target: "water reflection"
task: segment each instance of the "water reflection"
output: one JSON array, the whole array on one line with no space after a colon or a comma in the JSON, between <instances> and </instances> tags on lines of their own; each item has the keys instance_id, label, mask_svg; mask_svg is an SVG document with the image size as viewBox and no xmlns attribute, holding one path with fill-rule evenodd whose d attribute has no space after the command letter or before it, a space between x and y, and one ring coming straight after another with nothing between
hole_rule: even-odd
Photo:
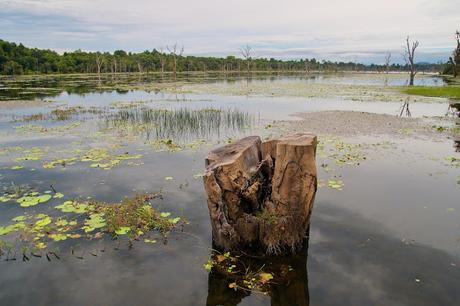
<instances>
[{"instance_id":1,"label":"water reflection","mask_svg":"<svg viewBox=\"0 0 460 306\"><path fill-rule=\"evenodd\" d=\"M244 260L244 264L250 271L259 271L263 269L268 269L274 277L273 282L268 289L264 292L270 299L270 305L275 306L289 306L293 305L304 306L309 306L309 299L308 278L307 265L308 245L301 251L295 255L283 257L253 257L247 256L238 260ZM215 306L219 305L232 306L238 305L244 299L252 294L261 294L242 289L234 290L230 289L231 284L240 280L244 275L233 274L231 275L213 267L208 276L208 294L206 304L208 306Z\"/></svg>"},{"instance_id":2,"label":"water reflection","mask_svg":"<svg viewBox=\"0 0 460 306\"><path fill-rule=\"evenodd\" d=\"M448 114L451 114L455 119L455 127L460 130L460 102L457 100L454 101L452 101L449 105ZM455 132L456 137L454 140L454 147L456 152L460 152L460 139L457 132L456 134Z\"/></svg>"},{"instance_id":3,"label":"water reflection","mask_svg":"<svg viewBox=\"0 0 460 306\"><path fill-rule=\"evenodd\" d=\"M402 116L410 117L412 116L411 113L409 106L410 98L407 98L406 100L400 108L399 113L399 117L404 117Z\"/></svg>"},{"instance_id":4,"label":"water reflection","mask_svg":"<svg viewBox=\"0 0 460 306\"><path fill-rule=\"evenodd\" d=\"M176 76L172 74L116 74L84 75L26 76L14 78L8 77L0 77L0 99L19 99L52 98L60 96L64 93L82 95L89 93L102 93L117 90L124 91L128 88L139 88L143 86L149 87L153 84L167 83L171 85L191 83L239 83L272 82L279 82L302 81L308 84L330 84L353 85L380 85L401 86L407 84L407 74L397 74L385 77L375 74L331 73L333 74L319 73L306 75L302 73L256 73L246 76L236 73L184 73ZM425 75L415 78L416 85L425 86L445 86L443 79L438 76Z\"/></svg>"}]
</instances>

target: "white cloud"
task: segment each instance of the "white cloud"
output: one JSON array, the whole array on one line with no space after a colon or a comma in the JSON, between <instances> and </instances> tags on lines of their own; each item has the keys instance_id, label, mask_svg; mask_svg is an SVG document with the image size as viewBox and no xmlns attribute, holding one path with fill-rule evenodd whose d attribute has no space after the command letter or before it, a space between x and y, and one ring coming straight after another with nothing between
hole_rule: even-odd
<instances>
[{"instance_id":1,"label":"white cloud","mask_svg":"<svg viewBox=\"0 0 460 306\"><path fill-rule=\"evenodd\" d=\"M205 53L210 54L235 53L239 46L247 43L255 46L259 53L269 56L271 51L278 56L290 56L290 50L306 50L304 56L323 52L325 56L333 56L338 59L353 57L365 58L367 53L382 53L388 50L400 50L406 34L421 41L420 53L445 55L454 43L452 35L456 26L460 27L460 0L439 0L435 1L419 0L324 0L320 1L304 0L198 0L194 1L170 0L0 0L1 17L8 19L9 14L20 13L52 18L58 16L67 18L79 26L73 32L76 37L86 36L87 44L75 48L95 49L103 47L107 50L122 48L135 51L178 42L185 45L187 54ZM64 22L48 29L41 44L48 42L52 47L58 44L57 38L70 31ZM6 32L17 41L27 40L27 27L13 29L14 23ZM80 35L76 31L85 32Z\"/></svg>"}]
</instances>

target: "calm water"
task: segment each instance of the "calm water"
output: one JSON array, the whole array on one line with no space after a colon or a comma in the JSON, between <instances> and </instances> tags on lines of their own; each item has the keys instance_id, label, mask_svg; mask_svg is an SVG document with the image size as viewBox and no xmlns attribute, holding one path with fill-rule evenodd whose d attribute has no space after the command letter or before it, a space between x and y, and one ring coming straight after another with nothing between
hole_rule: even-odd
<instances>
[{"instance_id":1,"label":"calm water","mask_svg":"<svg viewBox=\"0 0 460 306\"><path fill-rule=\"evenodd\" d=\"M343 139L346 143L385 144L363 149L366 159L357 166L335 167L333 174L343 179L345 185L342 191L325 187L319 188L312 217L308 250L293 258L279 259L295 268L295 277L288 283L274 284L268 296L228 289L229 280L202 268L210 255L211 232L205 194L200 179L193 176L203 171L205 154L220 141L257 133L267 137L277 132L263 128L267 122L276 119L290 119L295 112L334 109L349 109L396 114L401 106L397 103L362 103L334 99L256 98L203 95L188 95L177 98L168 94L131 91L122 94L110 91L82 95L60 93L52 99L70 106L98 107L99 113L79 113L64 121L47 118L43 120L23 122L23 116L39 113L49 114L53 108L0 110L0 148L22 146L19 150L0 156L0 187L27 184L41 191L48 190L51 184L66 197L24 209L13 203L0 203L0 226L25 211L52 215L57 213L53 207L67 199L91 197L103 201L117 202L138 192L163 190L163 200L154 200L155 206L185 218L190 222L182 231L173 231L164 242L160 236L154 245L137 242L129 249L126 238L115 242L109 239L68 241L54 243L60 252L60 259L31 258L29 262L7 260L5 255L0 262L0 305L309 305L457 305L460 298L460 201L460 188L456 181L460 171L446 160L446 156L460 158L452 140L441 135L437 141L424 138L362 137ZM73 149L111 146L115 144L124 152L141 152L143 165L129 166L124 163L110 170L94 169L82 162L65 168L43 169L42 162L65 156ZM157 150L153 143L165 135L184 145L201 139L206 144L174 152ZM152 110L187 110L187 122L180 125L168 124L150 115ZM417 116L443 116L448 110L448 104L414 104L410 111ZM12 170L13 158L32 147L39 147L46 151L39 160L23 161L24 169ZM318 156L319 178L327 181L333 175L320 165L334 162L330 158ZM124 129L113 129L113 122L120 119L120 111L128 111L130 120L125 120ZM16 129L27 125L48 126L46 133L36 129ZM124 108L121 102L142 101L146 102L134 107ZM204 109L220 109L219 115L202 115ZM184 115L173 112L168 121L174 123ZM67 129L61 127L79 121L79 126ZM201 125L194 125L195 116L201 116ZM266 265L277 264L267 258ZM158 129L172 134L157 134ZM352 78L340 81L354 83ZM169 176L174 178L171 182L164 179ZM173 134L178 129L186 132Z\"/></svg>"}]
</instances>

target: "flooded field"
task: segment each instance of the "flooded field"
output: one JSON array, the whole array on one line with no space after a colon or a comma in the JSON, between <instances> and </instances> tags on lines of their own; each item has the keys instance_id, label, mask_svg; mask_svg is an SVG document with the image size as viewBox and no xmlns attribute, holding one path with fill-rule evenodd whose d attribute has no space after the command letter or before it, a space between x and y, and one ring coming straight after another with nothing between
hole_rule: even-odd
<instances>
[{"instance_id":1,"label":"flooded field","mask_svg":"<svg viewBox=\"0 0 460 306\"><path fill-rule=\"evenodd\" d=\"M358 305L456 305L460 297L460 133L458 101L405 95L398 90L408 82L405 74L262 75L254 77L194 74L174 79L170 76L152 75L87 76L2 78L0 84L0 265L0 305ZM202 179L205 155L211 149L248 135L258 135L268 140L293 131L318 133L317 165L320 179L310 227L308 248L295 256L279 258L240 258L233 254L215 254L212 249L211 230ZM440 77L420 74L416 79L418 85L447 86ZM215 272L221 262L231 262L227 278Z\"/></svg>"}]
</instances>

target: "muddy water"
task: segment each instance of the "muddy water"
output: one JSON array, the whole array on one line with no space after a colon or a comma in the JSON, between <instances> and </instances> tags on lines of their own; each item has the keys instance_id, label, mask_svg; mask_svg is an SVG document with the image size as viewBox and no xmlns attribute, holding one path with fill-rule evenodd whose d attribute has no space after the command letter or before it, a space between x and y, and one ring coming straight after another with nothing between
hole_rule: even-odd
<instances>
[{"instance_id":1,"label":"muddy water","mask_svg":"<svg viewBox=\"0 0 460 306\"><path fill-rule=\"evenodd\" d=\"M339 139L329 136L320 137L332 151L337 143L364 144L357 151L366 158L353 165L338 165L326 148L318 157L319 178L327 183L318 190L311 225L308 250L296 257L279 259L293 267L295 275L291 282L274 284L266 295L229 289L229 280L202 268L210 255L211 235L205 194L198 174L203 170L203 160L208 150L231 139L255 133L268 137L280 133L265 126L272 120L290 118L295 112L343 108L356 110L362 104L339 100L310 100L291 98L270 99L203 95L187 95L177 100L167 95L135 91L124 94L110 93L64 94L57 98L59 104L97 107L102 112L91 114L81 112L62 122L52 118L23 122L21 117L37 113L49 114L53 108L15 109L2 112L0 138L2 148L21 147L0 155L0 183L2 188L26 184L40 191L49 190L51 185L66 196L25 209L13 202L0 203L0 226L9 223L12 218L25 212L57 215L55 207L67 199L91 197L100 201L117 202L138 192L163 191L163 200L154 200L154 206L188 220L183 229L171 232L166 239L154 233L150 234L159 242L150 245L137 240L130 249L126 236L114 241L110 239L91 240L81 239L50 243L50 248L59 251L59 258L33 258L23 263L21 253L0 256L0 305L312 305L456 305L459 299L460 273L460 188L456 181L460 171L450 160L460 158L452 140L442 134L437 138L402 136L358 137ZM139 152L143 156L130 165L125 161L109 170L93 168L84 163L49 169L43 167L44 162L65 156L70 150L105 147L118 152ZM220 110L227 121L207 115L198 129L193 123L196 113L190 113L185 124L178 115L167 118L183 123L170 126L188 131L183 134L169 134L174 142L184 146L178 151L156 146L157 137L146 137L146 130L152 135L164 121L146 120L145 109L202 111L211 108ZM145 121L133 120L123 126L125 130L107 128L119 111L124 111L123 103L140 100L146 102L127 109ZM431 116L445 115L448 104L435 104L432 109L414 104L412 113ZM39 159L16 162L12 160L31 147L41 147L45 153ZM396 105L370 103L362 110L393 114L397 113ZM328 179L343 179L343 191L327 187ZM25 167L16 171L10 168L19 164ZM62 128L76 122L81 125ZM46 130L30 126L46 126ZM267 259L266 265L276 264ZM208 132L201 133L203 125Z\"/></svg>"}]
</instances>

